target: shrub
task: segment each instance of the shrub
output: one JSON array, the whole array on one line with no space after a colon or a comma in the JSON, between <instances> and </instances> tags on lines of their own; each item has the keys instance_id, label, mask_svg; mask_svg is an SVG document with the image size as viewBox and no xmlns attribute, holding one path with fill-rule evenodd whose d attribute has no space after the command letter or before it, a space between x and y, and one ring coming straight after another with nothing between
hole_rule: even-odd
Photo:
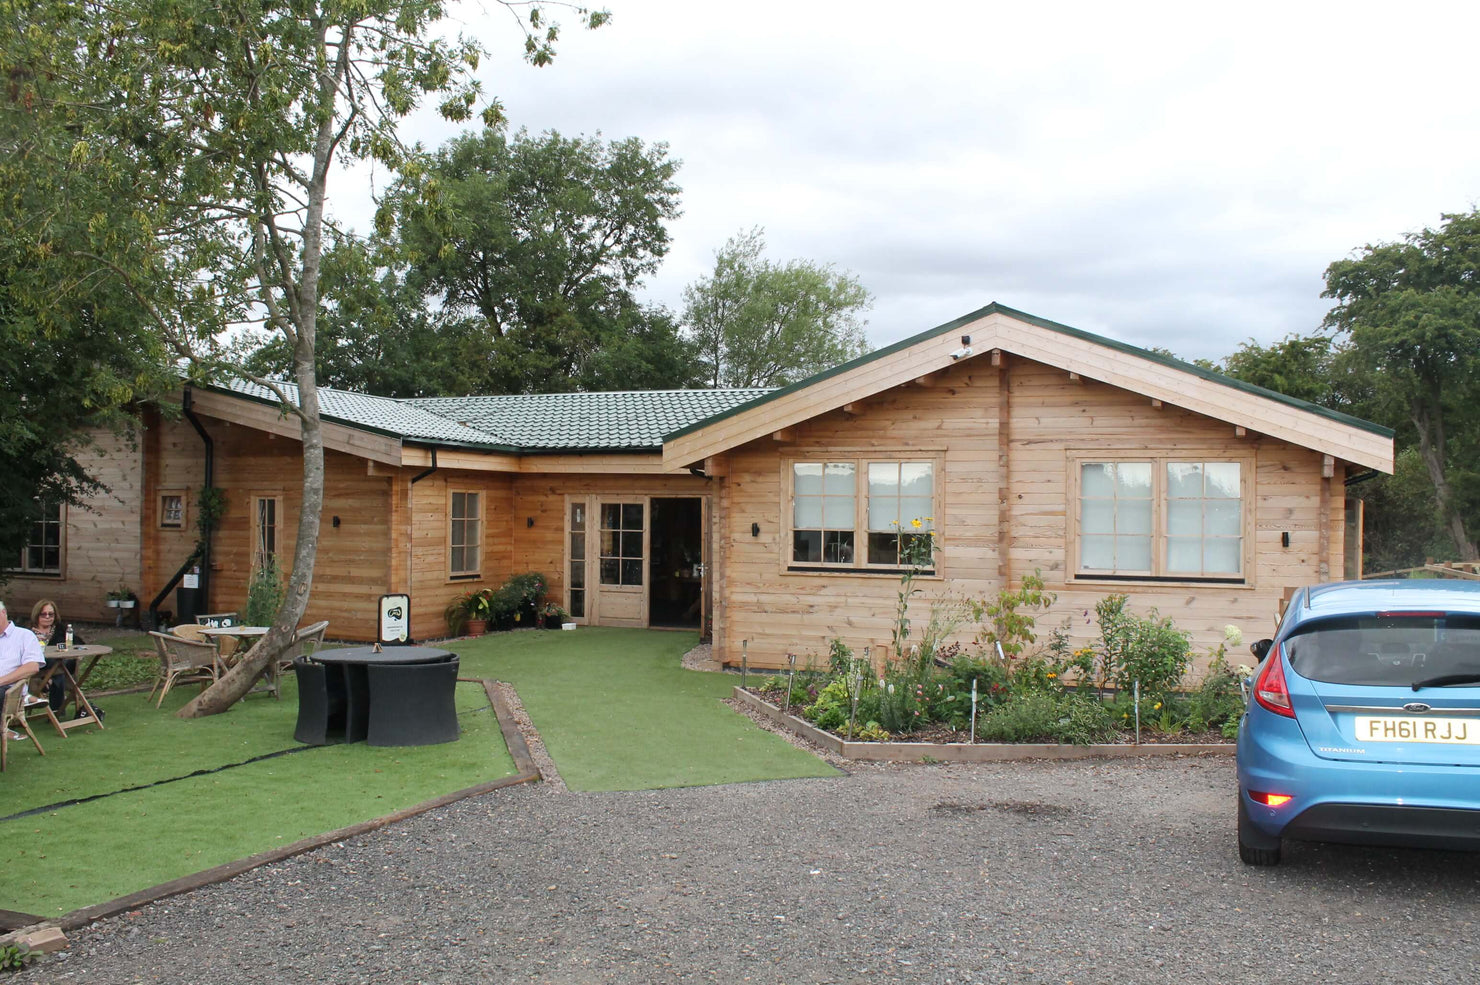
<instances>
[{"instance_id":1,"label":"shrub","mask_svg":"<svg viewBox=\"0 0 1480 985\"><path fill-rule=\"evenodd\" d=\"M975 603L975 614L978 621L987 624L987 629L978 638L994 650L999 646L1004 657L1010 660L1022 654L1028 645L1036 640L1035 630L1036 620L1032 612L1046 610L1057 601L1056 594L1044 590L1044 583L1039 570L1030 575L1024 575L1018 590L1001 589L995 598Z\"/></svg>"},{"instance_id":2,"label":"shrub","mask_svg":"<svg viewBox=\"0 0 1480 985\"><path fill-rule=\"evenodd\" d=\"M1167 695L1181 680L1187 668L1190 656L1190 640L1186 633L1177 629L1170 618L1160 618L1154 608L1145 619L1125 611L1126 596L1117 594L1108 596L1095 606L1101 630L1100 657L1097 683L1102 686L1107 682L1124 691L1130 691L1138 680L1142 697L1157 698Z\"/></svg>"},{"instance_id":3,"label":"shrub","mask_svg":"<svg viewBox=\"0 0 1480 985\"><path fill-rule=\"evenodd\" d=\"M845 726L848 721L851 708L851 698L846 680L842 678L835 678L825 685L817 694L812 703L803 709L803 716L818 727L826 730L835 731Z\"/></svg>"},{"instance_id":4,"label":"shrub","mask_svg":"<svg viewBox=\"0 0 1480 985\"><path fill-rule=\"evenodd\" d=\"M1109 740L1115 736L1116 728L1109 712L1098 699L1074 695L1033 692L1019 695L1009 702L991 710L978 720L977 736L986 741L1021 742L1063 742L1077 744L1087 744Z\"/></svg>"},{"instance_id":5,"label":"shrub","mask_svg":"<svg viewBox=\"0 0 1480 985\"><path fill-rule=\"evenodd\" d=\"M247 601L243 612L244 624L250 626L268 626L272 624L283 601L286 590L275 554L267 554L254 571L249 582Z\"/></svg>"}]
</instances>

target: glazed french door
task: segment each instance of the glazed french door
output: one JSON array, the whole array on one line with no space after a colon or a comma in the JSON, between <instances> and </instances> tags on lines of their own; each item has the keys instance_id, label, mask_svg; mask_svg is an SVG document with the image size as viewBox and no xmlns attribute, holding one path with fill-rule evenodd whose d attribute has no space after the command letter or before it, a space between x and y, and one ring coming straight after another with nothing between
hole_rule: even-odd
<instances>
[{"instance_id":1,"label":"glazed french door","mask_svg":"<svg viewBox=\"0 0 1480 985\"><path fill-rule=\"evenodd\" d=\"M604 626L639 627L648 626L648 505L646 497L581 497L568 500L567 605L575 621Z\"/></svg>"}]
</instances>

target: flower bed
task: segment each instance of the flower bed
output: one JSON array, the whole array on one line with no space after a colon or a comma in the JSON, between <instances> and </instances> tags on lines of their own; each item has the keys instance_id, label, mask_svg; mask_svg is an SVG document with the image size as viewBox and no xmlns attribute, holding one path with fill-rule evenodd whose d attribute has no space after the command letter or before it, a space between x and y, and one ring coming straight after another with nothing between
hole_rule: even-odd
<instances>
[{"instance_id":1,"label":"flower bed","mask_svg":"<svg viewBox=\"0 0 1480 985\"><path fill-rule=\"evenodd\" d=\"M1232 755L1235 747L1231 742L1155 742L1138 744L1125 742L1084 744L1015 742L849 741L784 711L755 693L737 686L734 690L735 700L754 712L800 735L815 744L847 760L879 762L987 762L1032 759L1067 759L1205 755Z\"/></svg>"}]
</instances>

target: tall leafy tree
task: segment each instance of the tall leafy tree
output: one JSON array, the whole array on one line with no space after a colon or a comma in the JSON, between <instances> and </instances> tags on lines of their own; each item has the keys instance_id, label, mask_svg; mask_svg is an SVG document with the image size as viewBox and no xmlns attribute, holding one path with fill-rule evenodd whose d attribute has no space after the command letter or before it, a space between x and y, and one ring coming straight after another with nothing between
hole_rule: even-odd
<instances>
[{"instance_id":1,"label":"tall leafy tree","mask_svg":"<svg viewBox=\"0 0 1480 985\"><path fill-rule=\"evenodd\" d=\"M429 97L449 120L471 120L480 96L473 72L482 50L471 40L445 41L435 34L446 8L432 0L0 0L0 76L8 81L8 99L49 131L35 168L72 162L100 187L119 187L132 234L96 250L54 245L129 291L165 346L199 373L241 366L231 330L259 322L280 336L292 354L293 392L265 379L301 426L303 457L302 503L289 589L270 631L231 672L181 710L185 718L220 712L237 700L288 643L309 601L325 482L316 371L316 337L328 193L335 166L349 160L372 159L394 171L416 171L420 162L398 139L397 122ZM528 10L525 53L536 65L550 61L557 32L536 6ZM44 222L23 229L42 243L53 237ZM483 112L484 124L498 123L495 104ZM606 18L581 12L592 27Z\"/></svg>"},{"instance_id":2,"label":"tall leafy tree","mask_svg":"<svg viewBox=\"0 0 1480 985\"><path fill-rule=\"evenodd\" d=\"M1480 212L1445 215L1442 226L1408 235L1403 242L1364 246L1355 257L1335 262L1327 268L1325 296L1336 300L1325 325L1348 338L1359 368L1373 379L1374 400L1404 420L1431 483L1439 516L1461 560L1479 560L1470 517L1480 505L1480 475L1474 462L1480 447L1480 379L1475 372L1480 366Z\"/></svg>"},{"instance_id":3,"label":"tall leafy tree","mask_svg":"<svg viewBox=\"0 0 1480 985\"><path fill-rule=\"evenodd\" d=\"M502 393L677 386L691 382L685 345L672 318L660 309L638 304L632 291L656 269L670 246L666 223L679 215L678 165L662 143L647 146L635 138L610 142L549 132L536 136L487 131L455 138L436 153L425 170L405 177L388 196L380 217L383 231L395 228L398 248L409 264L407 282L438 302L446 329L466 356L463 389ZM466 351L476 342L482 352Z\"/></svg>"},{"instance_id":4,"label":"tall leafy tree","mask_svg":"<svg viewBox=\"0 0 1480 985\"><path fill-rule=\"evenodd\" d=\"M152 240L137 227L125 202L132 177L96 172L72 154L75 142L64 129L68 114L28 97L30 79L10 68L8 85L0 88L0 232L0 378L5 381L0 406L0 567L13 565L43 502L79 505L101 487L79 462L95 428L129 432L133 404L158 395L172 385L163 348L139 315L137 300L116 279L99 273L88 254L107 253L127 261L152 248ZM0 65L10 64L8 52L0 51Z\"/></svg>"},{"instance_id":5,"label":"tall leafy tree","mask_svg":"<svg viewBox=\"0 0 1480 985\"><path fill-rule=\"evenodd\" d=\"M758 227L732 237L716 254L714 272L684 289L685 321L697 345L709 385L745 387L785 385L867 352L862 314L872 306L873 297L851 274L801 259L778 264L764 258L764 231Z\"/></svg>"}]
</instances>

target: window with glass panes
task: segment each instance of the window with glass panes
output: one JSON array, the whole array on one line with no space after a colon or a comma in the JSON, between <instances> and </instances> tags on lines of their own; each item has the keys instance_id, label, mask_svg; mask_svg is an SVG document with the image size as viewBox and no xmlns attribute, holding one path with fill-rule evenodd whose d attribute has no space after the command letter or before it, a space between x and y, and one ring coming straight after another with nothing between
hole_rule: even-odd
<instances>
[{"instance_id":1,"label":"window with glass panes","mask_svg":"<svg viewBox=\"0 0 1480 985\"><path fill-rule=\"evenodd\" d=\"M642 503L601 503L601 537L599 567L600 584L611 586L639 586L643 584L643 563L644 511Z\"/></svg>"},{"instance_id":2,"label":"window with glass panes","mask_svg":"<svg viewBox=\"0 0 1480 985\"><path fill-rule=\"evenodd\" d=\"M1082 463L1080 475L1080 520L1079 527L1080 569L1087 572L1151 573L1153 552L1152 464L1148 462Z\"/></svg>"},{"instance_id":3,"label":"window with glass panes","mask_svg":"<svg viewBox=\"0 0 1480 985\"><path fill-rule=\"evenodd\" d=\"M20 553L19 565L12 570L32 574L61 575L63 518L64 512L61 503L39 503L38 512L30 527L25 545Z\"/></svg>"},{"instance_id":4,"label":"window with glass panes","mask_svg":"<svg viewBox=\"0 0 1480 985\"><path fill-rule=\"evenodd\" d=\"M1246 516L1243 507L1242 462L1179 461L1162 458L1145 461L1083 461L1078 464L1079 508L1077 531L1078 570L1081 574L1130 577L1239 579L1242 575Z\"/></svg>"},{"instance_id":5,"label":"window with glass panes","mask_svg":"<svg viewBox=\"0 0 1480 985\"><path fill-rule=\"evenodd\" d=\"M797 462L792 465L793 514L792 519L792 561L798 563L852 564L855 554L857 464L853 462Z\"/></svg>"},{"instance_id":6,"label":"window with glass panes","mask_svg":"<svg viewBox=\"0 0 1480 985\"><path fill-rule=\"evenodd\" d=\"M477 492L453 491L450 497L449 572L452 577L475 575L480 572L481 552L481 494Z\"/></svg>"},{"instance_id":7,"label":"window with glass panes","mask_svg":"<svg viewBox=\"0 0 1480 985\"><path fill-rule=\"evenodd\" d=\"M586 594L585 578L586 574L586 503L570 503L568 604L570 615L574 618L584 618Z\"/></svg>"},{"instance_id":8,"label":"window with glass panes","mask_svg":"<svg viewBox=\"0 0 1480 985\"><path fill-rule=\"evenodd\" d=\"M1242 573L1243 543L1241 468L1237 462L1168 462L1166 466L1166 504L1167 510L1164 570L1168 575L1185 574L1197 576L1233 576Z\"/></svg>"},{"instance_id":9,"label":"window with glass panes","mask_svg":"<svg viewBox=\"0 0 1480 985\"><path fill-rule=\"evenodd\" d=\"M932 462L890 462L868 462L867 478L868 563L895 566L905 563L905 556L913 542L926 538L934 527L934 467Z\"/></svg>"}]
</instances>

